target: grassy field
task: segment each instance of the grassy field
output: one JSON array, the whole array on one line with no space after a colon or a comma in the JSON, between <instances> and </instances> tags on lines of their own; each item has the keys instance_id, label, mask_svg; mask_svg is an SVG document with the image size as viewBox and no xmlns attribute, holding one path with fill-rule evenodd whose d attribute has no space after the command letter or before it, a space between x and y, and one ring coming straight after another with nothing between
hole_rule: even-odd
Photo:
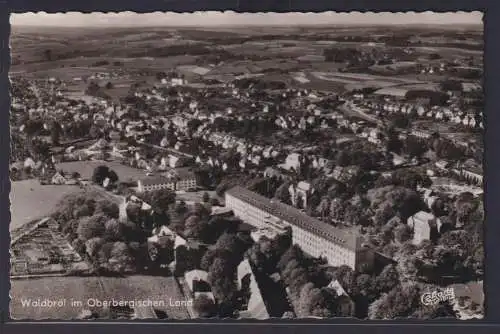
<instances>
[{"instance_id":1,"label":"grassy field","mask_svg":"<svg viewBox=\"0 0 500 334\"><path fill-rule=\"evenodd\" d=\"M146 176L143 170L134 168L121 164L117 162L101 161L76 161L72 162L65 162L57 164L56 167L57 170L62 170L66 173L78 172L82 178L91 179L94 169L99 166L105 165L112 169L118 174L119 180L124 182L135 181Z\"/></svg>"},{"instance_id":2,"label":"grassy field","mask_svg":"<svg viewBox=\"0 0 500 334\"><path fill-rule=\"evenodd\" d=\"M184 307L170 306L168 301L185 300L173 278L169 277L144 276L138 275L124 278L99 277L56 277L26 280L12 280L10 294L12 298L10 306L10 314L12 318L36 320L45 319L76 319L83 309L91 309L87 305L87 301L92 298L102 301L113 299L120 301L142 300L164 302L166 306L157 308L166 312L169 319L188 319L189 315ZM65 304L61 307L32 307L22 306L21 300L34 299L42 299L46 298L52 300L66 300ZM83 305L71 306L71 301L81 301Z\"/></svg>"},{"instance_id":3,"label":"grassy field","mask_svg":"<svg viewBox=\"0 0 500 334\"><path fill-rule=\"evenodd\" d=\"M57 185L40 185L37 180L24 180L22 181L16 181L11 183L11 192L10 196L11 206L11 219L10 230L14 229L35 219L44 217L51 214L56 205L62 198L71 193L82 191L79 187L75 186Z\"/></svg>"}]
</instances>

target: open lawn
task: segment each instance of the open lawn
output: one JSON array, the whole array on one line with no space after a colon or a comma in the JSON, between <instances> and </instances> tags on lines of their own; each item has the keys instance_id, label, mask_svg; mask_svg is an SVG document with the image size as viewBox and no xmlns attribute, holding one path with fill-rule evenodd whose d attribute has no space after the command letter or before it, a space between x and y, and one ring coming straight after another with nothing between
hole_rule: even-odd
<instances>
[{"instance_id":1,"label":"open lawn","mask_svg":"<svg viewBox=\"0 0 500 334\"><path fill-rule=\"evenodd\" d=\"M120 181L127 182L132 182L142 178L146 178L145 172L142 170L127 166L117 162L111 161L101 161L94 160L90 161L81 161L65 162L56 164L56 170L62 170L66 173L70 174L74 172L78 172L82 178L87 179L91 179L95 168L102 165L105 165L116 172Z\"/></svg>"},{"instance_id":2,"label":"open lawn","mask_svg":"<svg viewBox=\"0 0 500 334\"><path fill-rule=\"evenodd\" d=\"M185 301L173 277L135 275L122 278L106 277L56 277L25 280L11 280L11 293L12 298L10 306L11 317L15 319L30 319L34 320L47 319L76 319L82 310L92 308L87 305L89 299L127 301L150 301L165 304L156 308L166 312L169 319L190 319L185 307L175 306L170 306L170 301ZM60 307L33 307L23 306L21 301L29 299L36 300L46 298L52 300L62 300L66 303ZM82 305L72 305L71 300L82 302Z\"/></svg>"},{"instance_id":3,"label":"open lawn","mask_svg":"<svg viewBox=\"0 0 500 334\"><path fill-rule=\"evenodd\" d=\"M83 191L78 186L60 185L40 185L39 180L24 180L22 181L15 181L11 183L11 192L10 196L11 206L11 219L10 230L17 228L35 219L44 217L52 213L57 203L68 194Z\"/></svg>"}]
</instances>

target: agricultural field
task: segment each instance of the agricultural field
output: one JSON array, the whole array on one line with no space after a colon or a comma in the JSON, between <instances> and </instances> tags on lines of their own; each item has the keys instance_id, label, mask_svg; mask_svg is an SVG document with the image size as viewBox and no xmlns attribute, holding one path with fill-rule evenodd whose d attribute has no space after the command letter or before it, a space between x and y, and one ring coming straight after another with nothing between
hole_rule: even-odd
<instances>
[{"instance_id":1,"label":"agricultural field","mask_svg":"<svg viewBox=\"0 0 500 334\"><path fill-rule=\"evenodd\" d=\"M293 80L289 80L291 85L304 89L312 89L322 91L334 91L340 93L345 91L345 83L327 80L325 80L313 75L310 71L303 71L301 72L294 72L287 74Z\"/></svg>"},{"instance_id":2,"label":"agricultural field","mask_svg":"<svg viewBox=\"0 0 500 334\"><path fill-rule=\"evenodd\" d=\"M383 75L389 75L387 76L396 75L400 73L416 72L417 72L416 67L417 69L417 62L411 61L400 61L392 64L386 65L374 65L370 67L370 70L374 71Z\"/></svg>"},{"instance_id":3,"label":"agricultural field","mask_svg":"<svg viewBox=\"0 0 500 334\"><path fill-rule=\"evenodd\" d=\"M404 97L408 91L408 90L403 88L397 87L387 87L378 90L374 92L374 94L379 95L389 96L400 97Z\"/></svg>"},{"instance_id":4,"label":"agricultural field","mask_svg":"<svg viewBox=\"0 0 500 334\"><path fill-rule=\"evenodd\" d=\"M416 80L408 79L397 77L387 77L368 74L352 73L329 72L311 71L310 75L319 80L331 82L343 86L345 90L350 90L366 88L382 88L410 84L415 84L420 83Z\"/></svg>"},{"instance_id":5,"label":"agricultural field","mask_svg":"<svg viewBox=\"0 0 500 334\"><path fill-rule=\"evenodd\" d=\"M303 62L322 62L326 59L325 58L323 55L307 54L308 55L301 56L296 59Z\"/></svg>"},{"instance_id":6,"label":"agricultural field","mask_svg":"<svg viewBox=\"0 0 500 334\"><path fill-rule=\"evenodd\" d=\"M65 185L40 185L39 180L24 180L22 181L15 181L11 182L11 192L10 196L11 206L11 219L10 230L15 229L25 224L38 218L43 218L51 214L58 202L67 195L76 192L84 191L77 186Z\"/></svg>"},{"instance_id":7,"label":"agricultural field","mask_svg":"<svg viewBox=\"0 0 500 334\"><path fill-rule=\"evenodd\" d=\"M189 315L185 307L169 306L169 300L185 300L178 286L173 277L147 276L136 275L127 277L56 277L26 280L11 280L11 289L10 294L12 298L10 306L10 314L12 318L36 320L45 319L76 319L83 310L92 308L86 305L89 299L97 299L101 301L113 299L120 301L137 301L149 300L155 302L164 302L165 306L157 308L167 313L168 319L188 319ZM64 306L58 307L24 307L20 301L28 299L46 299L54 300L65 300ZM71 300L83 302L83 306L71 306Z\"/></svg>"},{"instance_id":8,"label":"agricultural field","mask_svg":"<svg viewBox=\"0 0 500 334\"><path fill-rule=\"evenodd\" d=\"M81 161L65 162L56 164L56 169L61 170L65 172L70 174L74 172L79 173L82 178L87 179L91 179L95 168L102 165L105 165L116 172L118 176L120 181L125 182L132 182L145 177L145 173L143 170L124 165L120 163L112 161L98 161L95 160L91 161Z\"/></svg>"}]
</instances>

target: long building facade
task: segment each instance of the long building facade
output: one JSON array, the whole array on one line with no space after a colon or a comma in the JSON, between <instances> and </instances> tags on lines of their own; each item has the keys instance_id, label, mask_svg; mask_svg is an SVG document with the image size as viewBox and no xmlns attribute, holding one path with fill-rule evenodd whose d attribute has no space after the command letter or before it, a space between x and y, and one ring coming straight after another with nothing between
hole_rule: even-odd
<instances>
[{"instance_id":1,"label":"long building facade","mask_svg":"<svg viewBox=\"0 0 500 334\"><path fill-rule=\"evenodd\" d=\"M325 258L329 265L336 266L346 265L356 270L372 268L375 253L369 248L363 246L362 239L358 232L354 230L341 230L318 220L305 214L299 210L276 200L272 200L241 187L235 187L225 192L225 198L226 206L232 209L235 215L247 223L259 229L268 228L268 221L277 220L292 228L292 241L300 247L303 251L312 256Z\"/></svg>"}]
</instances>

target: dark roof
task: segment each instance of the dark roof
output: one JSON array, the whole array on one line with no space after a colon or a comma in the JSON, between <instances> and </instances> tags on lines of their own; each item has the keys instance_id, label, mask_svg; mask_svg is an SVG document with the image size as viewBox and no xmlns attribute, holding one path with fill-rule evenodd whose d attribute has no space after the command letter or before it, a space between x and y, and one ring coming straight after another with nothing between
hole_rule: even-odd
<instances>
[{"instance_id":1,"label":"dark roof","mask_svg":"<svg viewBox=\"0 0 500 334\"><path fill-rule=\"evenodd\" d=\"M155 185L166 184L172 182L172 180L166 177L160 176L155 176L153 177L145 178L140 180L141 183L145 186Z\"/></svg>"},{"instance_id":2,"label":"dark roof","mask_svg":"<svg viewBox=\"0 0 500 334\"><path fill-rule=\"evenodd\" d=\"M302 229L321 237L338 245L353 250L359 250L361 247L361 239L359 233L353 229L339 229L307 215L295 208L274 199L269 199L242 187L237 186L225 192L228 194L252 205L266 212Z\"/></svg>"},{"instance_id":3,"label":"dark roof","mask_svg":"<svg viewBox=\"0 0 500 334\"><path fill-rule=\"evenodd\" d=\"M176 168L175 171L176 175L180 178L178 179L190 179L195 178L195 173L191 170L187 168Z\"/></svg>"}]
</instances>

